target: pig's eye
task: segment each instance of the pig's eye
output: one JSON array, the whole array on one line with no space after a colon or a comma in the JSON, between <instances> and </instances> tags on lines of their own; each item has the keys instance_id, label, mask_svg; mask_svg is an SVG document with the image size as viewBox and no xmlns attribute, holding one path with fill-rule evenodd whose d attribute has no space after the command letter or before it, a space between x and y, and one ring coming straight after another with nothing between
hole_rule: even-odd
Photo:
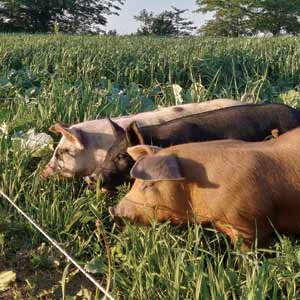
<instances>
[{"instance_id":1,"label":"pig's eye","mask_svg":"<svg viewBox=\"0 0 300 300\"><path fill-rule=\"evenodd\" d=\"M57 151L57 155L60 159L63 155L68 155L73 156L73 155L69 149L58 149Z\"/></svg>"},{"instance_id":2,"label":"pig's eye","mask_svg":"<svg viewBox=\"0 0 300 300\"><path fill-rule=\"evenodd\" d=\"M68 149L67 148L65 153L70 156L73 157L75 157L76 154L74 153L75 152Z\"/></svg>"},{"instance_id":3,"label":"pig's eye","mask_svg":"<svg viewBox=\"0 0 300 300\"><path fill-rule=\"evenodd\" d=\"M119 155L118 153L116 160L125 160L127 158L126 154L120 153Z\"/></svg>"},{"instance_id":4,"label":"pig's eye","mask_svg":"<svg viewBox=\"0 0 300 300\"><path fill-rule=\"evenodd\" d=\"M151 182L144 181L141 185L140 188L140 190L144 191L148 190L153 187L153 184L155 183Z\"/></svg>"},{"instance_id":5,"label":"pig's eye","mask_svg":"<svg viewBox=\"0 0 300 300\"><path fill-rule=\"evenodd\" d=\"M126 161L127 159L127 155L123 153L119 153L121 154L118 154L115 160L115 162Z\"/></svg>"},{"instance_id":6,"label":"pig's eye","mask_svg":"<svg viewBox=\"0 0 300 300\"><path fill-rule=\"evenodd\" d=\"M56 153L56 157L58 158L62 158L61 157L63 154L64 153L64 149L57 149Z\"/></svg>"}]
</instances>

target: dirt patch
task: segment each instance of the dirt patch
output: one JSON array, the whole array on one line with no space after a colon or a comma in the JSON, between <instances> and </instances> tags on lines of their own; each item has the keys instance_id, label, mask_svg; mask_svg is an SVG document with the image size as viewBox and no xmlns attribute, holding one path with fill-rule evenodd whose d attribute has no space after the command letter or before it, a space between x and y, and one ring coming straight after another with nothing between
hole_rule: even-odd
<instances>
[{"instance_id":1,"label":"dirt patch","mask_svg":"<svg viewBox=\"0 0 300 300\"><path fill-rule=\"evenodd\" d=\"M46 268L36 268L32 265L31 256L31 252L23 253L22 256L18 255L14 263L5 260L4 256L0 258L0 271L9 270L16 272L17 278L15 283L6 291L0 294L0 300L36 300L40 299L45 300L56 300L62 298L62 285L61 283L63 275L63 267L44 269ZM74 299L87 299L82 295L95 294L95 289L92 283L74 268L70 266L65 285L65 294L71 296L79 295Z\"/></svg>"}]
</instances>

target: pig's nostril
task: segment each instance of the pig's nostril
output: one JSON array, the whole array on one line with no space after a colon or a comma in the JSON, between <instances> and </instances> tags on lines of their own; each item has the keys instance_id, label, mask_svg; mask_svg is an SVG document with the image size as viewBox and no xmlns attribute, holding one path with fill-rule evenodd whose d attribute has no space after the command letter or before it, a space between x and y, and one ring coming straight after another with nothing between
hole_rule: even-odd
<instances>
[{"instance_id":1,"label":"pig's nostril","mask_svg":"<svg viewBox=\"0 0 300 300\"><path fill-rule=\"evenodd\" d=\"M86 176L85 179L86 182L90 183L95 182L95 178L92 176Z\"/></svg>"},{"instance_id":2,"label":"pig's nostril","mask_svg":"<svg viewBox=\"0 0 300 300\"><path fill-rule=\"evenodd\" d=\"M43 169L40 174L40 178L43 179L47 179L55 173L55 167L54 167L51 165L47 164Z\"/></svg>"},{"instance_id":3,"label":"pig's nostril","mask_svg":"<svg viewBox=\"0 0 300 300\"><path fill-rule=\"evenodd\" d=\"M47 180L49 176L48 172L46 171L48 170L43 170L40 174L40 176L39 177L43 180Z\"/></svg>"},{"instance_id":4,"label":"pig's nostril","mask_svg":"<svg viewBox=\"0 0 300 300\"><path fill-rule=\"evenodd\" d=\"M93 174L88 176L86 176L90 179L88 180L95 183L99 180L100 183L102 181L102 177L98 175Z\"/></svg>"},{"instance_id":5,"label":"pig's nostril","mask_svg":"<svg viewBox=\"0 0 300 300\"><path fill-rule=\"evenodd\" d=\"M91 175L87 176L84 177L85 182L89 185L94 185L97 181L95 176Z\"/></svg>"}]
</instances>

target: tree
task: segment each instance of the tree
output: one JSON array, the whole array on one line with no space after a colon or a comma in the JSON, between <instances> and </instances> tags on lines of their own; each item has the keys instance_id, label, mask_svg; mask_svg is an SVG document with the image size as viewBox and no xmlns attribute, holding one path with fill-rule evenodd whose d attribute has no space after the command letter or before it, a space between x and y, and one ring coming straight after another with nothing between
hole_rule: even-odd
<instances>
[{"instance_id":1,"label":"tree","mask_svg":"<svg viewBox=\"0 0 300 300\"><path fill-rule=\"evenodd\" d=\"M54 24L58 24L59 30L64 32L75 33L98 33L102 31L100 26L107 23L105 15L115 13L121 8L118 6L122 5L124 0L13 0L0 0L0 30L11 31L38 32L48 32L52 30Z\"/></svg>"},{"instance_id":2,"label":"tree","mask_svg":"<svg viewBox=\"0 0 300 300\"><path fill-rule=\"evenodd\" d=\"M181 15L186 12L186 9L182 10L172 6L173 11L166 10L156 15L152 12L148 12L148 11L144 9L136 16L133 17L138 21L142 23L142 26L138 30L137 34L144 35L149 35L172 36L170 35L178 36L189 35L195 28L192 21L187 21L187 19Z\"/></svg>"},{"instance_id":3,"label":"tree","mask_svg":"<svg viewBox=\"0 0 300 300\"><path fill-rule=\"evenodd\" d=\"M172 19L172 15L169 11L165 11L156 16L153 12L149 12L145 9L143 9L138 16L134 16L135 19L143 24L137 33L140 35L171 35L174 33L175 29L173 25Z\"/></svg>"},{"instance_id":4,"label":"tree","mask_svg":"<svg viewBox=\"0 0 300 300\"><path fill-rule=\"evenodd\" d=\"M118 34L116 29L110 29L112 30L108 30L105 34L111 36L117 36Z\"/></svg>"},{"instance_id":5,"label":"tree","mask_svg":"<svg viewBox=\"0 0 300 300\"><path fill-rule=\"evenodd\" d=\"M214 16L213 19L208 21L199 31L204 34L208 35L223 36L230 36L253 35L260 32L271 33L274 35L278 35L281 33L288 33L295 34L300 32L300 0L254 0L250 1L246 0L195 0L199 7L197 11L203 13L214 12Z\"/></svg>"},{"instance_id":6,"label":"tree","mask_svg":"<svg viewBox=\"0 0 300 300\"><path fill-rule=\"evenodd\" d=\"M172 5L173 13L172 17L173 21L173 25L175 29L175 35L179 36L182 35L191 35L189 34L197 28L198 27L193 26L193 22L192 21L188 21L187 18L186 18L181 15L188 11L188 9L179 9L173 6Z\"/></svg>"},{"instance_id":7,"label":"tree","mask_svg":"<svg viewBox=\"0 0 300 300\"><path fill-rule=\"evenodd\" d=\"M139 28L137 33L141 35L148 35L153 34L152 26L153 22L154 14L153 12L149 12L145 9L144 9L140 11L139 15L135 16L134 15L134 19L142 23L142 26Z\"/></svg>"},{"instance_id":8,"label":"tree","mask_svg":"<svg viewBox=\"0 0 300 300\"><path fill-rule=\"evenodd\" d=\"M253 26L256 31L267 32L271 32L275 36L283 33L296 34L300 32L300 0L269 0L259 1L257 0L253 2L252 7L251 13L253 17Z\"/></svg>"},{"instance_id":9,"label":"tree","mask_svg":"<svg viewBox=\"0 0 300 300\"><path fill-rule=\"evenodd\" d=\"M199 29L199 32L206 35L219 36L229 36L236 37L236 36L252 34L252 32L249 28L248 24L249 20L249 1L243 0L195 0L199 7L197 11L202 13L213 12L215 13L213 19L208 21L206 24Z\"/></svg>"}]
</instances>

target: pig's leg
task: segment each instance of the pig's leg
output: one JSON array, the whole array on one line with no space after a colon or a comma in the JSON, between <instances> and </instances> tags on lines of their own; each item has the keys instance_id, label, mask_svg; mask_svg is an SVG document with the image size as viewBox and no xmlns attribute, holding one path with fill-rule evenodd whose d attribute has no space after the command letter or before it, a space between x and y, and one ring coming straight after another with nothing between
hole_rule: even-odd
<instances>
[{"instance_id":1,"label":"pig's leg","mask_svg":"<svg viewBox=\"0 0 300 300\"><path fill-rule=\"evenodd\" d=\"M269 246L272 229L268 222L258 222L255 227L251 224L247 224L236 226L228 224L217 222L215 227L220 231L227 235L230 239L233 245L236 246L240 245L240 249L243 251L246 251L252 248L257 241L257 247L264 247Z\"/></svg>"},{"instance_id":2,"label":"pig's leg","mask_svg":"<svg viewBox=\"0 0 300 300\"><path fill-rule=\"evenodd\" d=\"M243 243L242 241L243 245L246 237L232 225L219 222L216 222L215 225L216 229L229 237L231 242L234 246L242 239ZM248 247L245 244L246 248Z\"/></svg>"}]
</instances>

